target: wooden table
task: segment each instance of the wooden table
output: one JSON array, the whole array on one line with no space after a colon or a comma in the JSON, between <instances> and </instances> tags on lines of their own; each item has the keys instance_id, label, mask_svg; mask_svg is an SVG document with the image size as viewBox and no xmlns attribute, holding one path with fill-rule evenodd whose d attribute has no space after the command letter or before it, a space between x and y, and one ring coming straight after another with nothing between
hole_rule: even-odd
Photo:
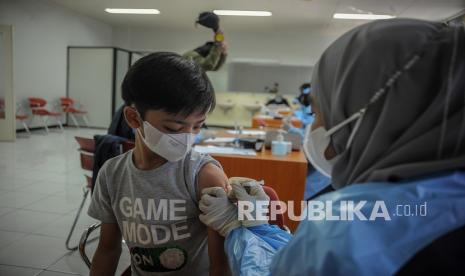
<instances>
[{"instance_id":1,"label":"wooden table","mask_svg":"<svg viewBox=\"0 0 465 276\"><path fill-rule=\"evenodd\" d=\"M268 116L254 116L252 119L252 128L257 128L264 124L266 127L275 128L282 128L284 124L282 119L272 118L274 117ZM296 118L291 118L291 123L294 127L298 128L302 128L302 121Z\"/></svg>"},{"instance_id":2,"label":"wooden table","mask_svg":"<svg viewBox=\"0 0 465 276\"><path fill-rule=\"evenodd\" d=\"M283 157L273 156L270 150L265 149L254 156L228 155L216 154L211 154L211 156L220 162L227 176L230 177L239 176L252 178L258 180L264 180L266 185L275 189L281 201L294 201L295 211L296 215L300 215L300 203L303 199L307 172L307 159L302 151L294 151L288 155ZM285 224L293 231L295 231L299 222L288 220L287 211L284 215L285 219Z\"/></svg>"}]
</instances>

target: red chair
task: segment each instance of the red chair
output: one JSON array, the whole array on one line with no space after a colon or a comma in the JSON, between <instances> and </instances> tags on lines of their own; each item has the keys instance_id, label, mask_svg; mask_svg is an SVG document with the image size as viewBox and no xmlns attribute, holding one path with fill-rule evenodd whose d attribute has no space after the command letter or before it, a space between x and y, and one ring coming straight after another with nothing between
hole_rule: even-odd
<instances>
[{"instance_id":1,"label":"red chair","mask_svg":"<svg viewBox=\"0 0 465 276\"><path fill-rule=\"evenodd\" d=\"M29 99L29 103L33 116L32 120L34 120L35 116L38 116L42 118L42 121L45 129L48 134L50 132L49 131L47 123L48 118L53 117L56 121L58 125L62 132L64 130L61 121L61 115L60 113L51 111L45 108L46 104L47 106L47 101L41 98L31 97Z\"/></svg>"},{"instance_id":2,"label":"red chair","mask_svg":"<svg viewBox=\"0 0 465 276\"><path fill-rule=\"evenodd\" d=\"M84 174L86 181L86 186L84 187L84 191L83 198L79 207L75 218L72 225L69 233L66 240L66 248L69 250L75 250L79 247L77 246L70 247L69 243L72 235L74 231L81 212L88 195L92 188L92 178L91 174L93 170L94 155L95 149L95 142L93 138L89 138L79 137L76 136L75 138L78 143L80 147L78 150L80 153L81 168L87 172L87 174Z\"/></svg>"},{"instance_id":3,"label":"red chair","mask_svg":"<svg viewBox=\"0 0 465 276\"><path fill-rule=\"evenodd\" d=\"M284 224L284 215L279 213L278 213L275 220L269 220L269 224L277 225L279 227L284 230L285 230L290 233L290 229ZM272 187L268 186L263 186L263 188L265 192L270 198L270 202L273 201L279 201L279 198L276 192ZM270 212L271 212L270 208L269 211Z\"/></svg>"},{"instance_id":4,"label":"red chair","mask_svg":"<svg viewBox=\"0 0 465 276\"><path fill-rule=\"evenodd\" d=\"M84 194L83 200L79 208L71 230L66 241L66 246L68 250L76 250L78 247L82 259L89 268L91 267L91 262L88 257L85 250L86 245L90 242L98 238L98 237L88 241L90 234L102 225L99 223L94 224L87 228L82 235L77 247L69 247L69 241L71 237L78 219L87 196L92 189L92 177L88 175L85 175L87 183L86 190ZM94 139L88 138L79 137L75 137L80 146L81 167L87 171L93 171L93 167L95 147L95 143ZM122 147L122 152L126 152L134 147L134 143L130 142L123 142ZM131 276L131 271L129 266L122 274L122 276Z\"/></svg>"},{"instance_id":5,"label":"red chair","mask_svg":"<svg viewBox=\"0 0 465 276\"><path fill-rule=\"evenodd\" d=\"M69 114L73 122L78 129L79 125L76 119L75 115L79 115L83 120L86 126L89 127L89 125L87 115L87 111L82 110L75 107L75 103L74 100L68 97L61 97L60 99L61 105L63 112Z\"/></svg>"}]
</instances>

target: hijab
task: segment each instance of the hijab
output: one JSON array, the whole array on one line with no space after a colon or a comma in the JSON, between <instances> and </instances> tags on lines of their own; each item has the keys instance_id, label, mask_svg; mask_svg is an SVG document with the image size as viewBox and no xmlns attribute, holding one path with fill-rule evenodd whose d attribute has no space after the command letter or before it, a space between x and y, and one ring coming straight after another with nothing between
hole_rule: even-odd
<instances>
[{"instance_id":1,"label":"hijab","mask_svg":"<svg viewBox=\"0 0 465 276\"><path fill-rule=\"evenodd\" d=\"M375 21L355 28L336 40L323 54L315 67L312 84L312 91L322 114L325 127L328 130L351 117L355 119L330 136L332 145L338 155L332 174L333 187L337 189L351 184L375 181L395 182L407 178L429 175L438 172L465 168L465 26L450 26L440 23L409 19L392 19Z\"/></svg>"}]
</instances>

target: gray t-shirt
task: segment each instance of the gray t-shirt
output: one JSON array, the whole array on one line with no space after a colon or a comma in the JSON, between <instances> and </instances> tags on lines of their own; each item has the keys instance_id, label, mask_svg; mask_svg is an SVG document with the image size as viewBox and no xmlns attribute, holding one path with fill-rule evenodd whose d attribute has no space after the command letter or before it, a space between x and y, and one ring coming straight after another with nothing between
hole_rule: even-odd
<instances>
[{"instance_id":1,"label":"gray t-shirt","mask_svg":"<svg viewBox=\"0 0 465 276\"><path fill-rule=\"evenodd\" d=\"M131 254L131 268L133 275L208 275L209 267L209 261L207 247L207 233L206 228L198 218L199 213L197 197L198 193L197 184L197 176L201 168L209 162L221 167L219 163L208 155L198 153L192 150L184 158L176 162L168 162L153 170L146 171L137 169L132 160L133 150L109 160L100 168L88 213L92 217L99 220L103 223L118 223L121 232Z\"/></svg>"}]
</instances>

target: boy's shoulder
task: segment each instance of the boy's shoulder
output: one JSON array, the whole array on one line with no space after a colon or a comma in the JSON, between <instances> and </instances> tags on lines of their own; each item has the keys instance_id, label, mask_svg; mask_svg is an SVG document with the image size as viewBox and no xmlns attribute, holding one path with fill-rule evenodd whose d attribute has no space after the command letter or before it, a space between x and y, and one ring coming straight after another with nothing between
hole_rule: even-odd
<instances>
[{"instance_id":1,"label":"boy's shoulder","mask_svg":"<svg viewBox=\"0 0 465 276\"><path fill-rule=\"evenodd\" d=\"M200 153L192 149L184 158L180 160L175 162L171 168L174 173L179 173L179 170L184 170L184 174L185 173L193 174L194 178L197 175L204 165L208 163L212 163L221 168L219 162L214 159L209 155L204 153ZM132 162L132 150L129 151L115 157L109 159L104 163L100 169L99 173L103 173L107 177L115 176L113 177L119 177L123 171L127 170L131 170L132 165L128 162Z\"/></svg>"},{"instance_id":2,"label":"boy's shoulder","mask_svg":"<svg viewBox=\"0 0 465 276\"><path fill-rule=\"evenodd\" d=\"M193 148L186 156L184 159L184 162L188 163L190 167L191 166L195 168L199 166L202 166L207 163L212 162L216 163L218 162L209 155L209 154L197 152Z\"/></svg>"},{"instance_id":3,"label":"boy's shoulder","mask_svg":"<svg viewBox=\"0 0 465 276\"><path fill-rule=\"evenodd\" d=\"M132 155L132 150L129 150L129 151L111 158L106 161L105 162L100 169L100 171L102 171L106 174L108 175L116 171L120 171L127 166L128 159L130 159Z\"/></svg>"}]
</instances>

